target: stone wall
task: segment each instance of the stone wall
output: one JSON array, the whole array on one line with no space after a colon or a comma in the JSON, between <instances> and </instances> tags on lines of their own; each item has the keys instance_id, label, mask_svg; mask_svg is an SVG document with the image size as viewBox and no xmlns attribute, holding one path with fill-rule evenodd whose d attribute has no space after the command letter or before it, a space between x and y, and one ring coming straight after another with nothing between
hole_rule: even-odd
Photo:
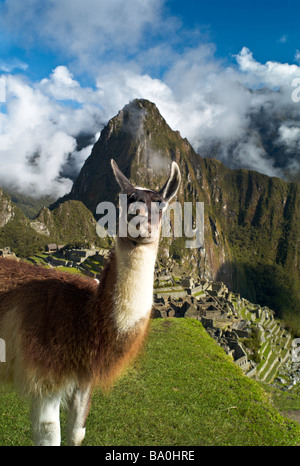
<instances>
[{"instance_id":1,"label":"stone wall","mask_svg":"<svg viewBox=\"0 0 300 466\"><path fill-rule=\"evenodd\" d=\"M181 287L165 287L154 290L154 302L153 317L184 317L195 318L202 322L207 331L224 350L232 357L234 361L244 372L248 377L254 377L268 382L274 379L278 370L290 357L290 347L291 337L285 329L275 320L273 311L268 308L253 304L236 294L228 290L226 286L221 283L208 282L202 279L192 279L181 280ZM252 349L247 349L243 342L250 339L255 328L259 330L260 344L256 358L261 357L261 363L253 362L254 353ZM182 285L191 285L183 289Z\"/></svg>"}]
</instances>

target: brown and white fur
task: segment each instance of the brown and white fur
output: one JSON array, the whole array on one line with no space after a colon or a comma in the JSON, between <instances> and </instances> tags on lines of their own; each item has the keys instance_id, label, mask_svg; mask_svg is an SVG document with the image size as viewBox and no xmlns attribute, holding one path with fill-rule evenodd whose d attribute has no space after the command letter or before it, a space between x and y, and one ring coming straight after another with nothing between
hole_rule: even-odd
<instances>
[{"instance_id":1,"label":"brown and white fur","mask_svg":"<svg viewBox=\"0 0 300 466\"><path fill-rule=\"evenodd\" d=\"M67 441L68 445L80 445L85 435L85 422L90 408L91 394L94 386L99 385L105 390L112 386L113 382L139 350L147 332L152 303L154 266L159 242L161 211L158 216L158 228L150 227L149 218L147 225L149 235L132 238L129 234L125 237L117 236L114 249L101 277L99 285L95 280L7 259L0 259L0 337L6 342L6 362L0 364L0 382L11 382L16 389L32 400L32 418L33 440L35 445L59 445L61 440L59 415L61 402L65 402L68 410ZM117 181L128 199L129 204L133 201L144 201L148 207L151 201L169 202L176 193L180 183L180 173L176 162L172 163L170 176L163 188L157 192L141 188L135 188L112 160L112 167Z\"/></svg>"}]
</instances>

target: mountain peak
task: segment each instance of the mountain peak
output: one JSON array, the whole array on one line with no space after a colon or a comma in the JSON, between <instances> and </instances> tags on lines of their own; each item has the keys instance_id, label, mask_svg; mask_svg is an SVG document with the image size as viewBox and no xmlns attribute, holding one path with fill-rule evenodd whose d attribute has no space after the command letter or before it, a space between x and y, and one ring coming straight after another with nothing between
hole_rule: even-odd
<instances>
[{"instance_id":1,"label":"mountain peak","mask_svg":"<svg viewBox=\"0 0 300 466\"><path fill-rule=\"evenodd\" d=\"M118 192L118 187L111 172L110 159L114 158L123 172L137 184L141 186L147 185L155 189L162 185L168 175L170 165L172 160L179 161L181 148L188 145L188 150L192 151L191 145L181 138L179 132L172 131L160 113L155 104L145 99L135 99L129 103L112 118L104 128L99 139L92 150L72 188L69 198L82 201L93 213L98 203L104 200L114 200Z\"/></svg>"},{"instance_id":2,"label":"mountain peak","mask_svg":"<svg viewBox=\"0 0 300 466\"><path fill-rule=\"evenodd\" d=\"M109 121L108 126L116 130L120 130L131 135L133 139L138 139L143 136L144 130L144 124L146 116L149 112L154 112L159 113L157 107L152 103L144 99L134 99L134 100L125 105L122 110L119 111L118 114Z\"/></svg>"},{"instance_id":3,"label":"mountain peak","mask_svg":"<svg viewBox=\"0 0 300 466\"><path fill-rule=\"evenodd\" d=\"M155 103L145 99L134 99L124 106L122 110L120 110L116 116L112 118L108 124L108 126L122 131L131 135L133 139L137 140L142 139L146 139L149 134L154 132L160 127L167 127L170 131L170 129L166 122L160 113Z\"/></svg>"}]
</instances>

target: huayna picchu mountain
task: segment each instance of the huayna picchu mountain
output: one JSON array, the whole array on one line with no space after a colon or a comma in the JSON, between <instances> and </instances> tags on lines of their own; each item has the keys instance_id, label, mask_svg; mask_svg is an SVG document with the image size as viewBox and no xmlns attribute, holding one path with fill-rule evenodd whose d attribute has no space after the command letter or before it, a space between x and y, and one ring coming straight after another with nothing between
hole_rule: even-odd
<instances>
[{"instance_id":1,"label":"huayna picchu mountain","mask_svg":"<svg viewBox=\"0 0 300 466\"><path fill-rule=\"evenodd\" d=\"M205 220L205 247L200 249L188 249L184 247L184 238L177 238L170 242L163 238L160 254L169 254L182 263L185 269L196 268L204 275L212 279L222 281L233 290L240 293L249 300L270 306L294 328L299 327L300 315L299 296L300 292L299 257L299 184L287 182L245 169L231 170L215 159L205 158L196 153L187 140L182 138L179 132L171 129L154 104L146 100L137 99L129 103L106 125L66 199L79 200L94 213L98 203L102 201L115 201L119 191L110 167L110 159L114 158L122 170L137 185L158 187L166 177L172 159L179 164L182 175L181 187L176 199L180 201L204 202Z\"/></svg>"},{"instance_id":2,"label":"huayna picchu mountain","mask_svg":"<svg viewBox=\"0 0 300 466\"><path fill-rule=\"evenodd\" d=\"M73 225L77 224L80 218L76 219L76 207L79 216L87 219L87 231L94 227L89 218L89 213L95 214L96 205L104 200L116 202L119 188L113 177L110 160L115 159L121 169L136 185L157 188L166 180L171 161L175 160L180 167L183 180L176 198L180 201L203 202L205 218L204 235L204 247L199 249L185 249L185 238L163 238L160 247L160 257L169 256L182 265L182 270L187 272L193 270L209 279L224 282L233 292L240 292L242 296L252 302L269 306L300 335L300 322L299 223L299 183L290 183L249 170L241 169L232 170L216 159L197 154L187 140L181 137L180 133L171 129L159 112L155 104L143 99L136 99L128 104L105 126L73 185L71 192L53 204L48 211L42 210L32 226L38 227L44 225L53 232L52 238L59 237L58 241L67 241ZM63 211L73 220L67 222L70 227L60 234L60 228L64 228L64 221L60 218ZM86 239L92 235L86 232Z\"/></svg>"}]
</instances>

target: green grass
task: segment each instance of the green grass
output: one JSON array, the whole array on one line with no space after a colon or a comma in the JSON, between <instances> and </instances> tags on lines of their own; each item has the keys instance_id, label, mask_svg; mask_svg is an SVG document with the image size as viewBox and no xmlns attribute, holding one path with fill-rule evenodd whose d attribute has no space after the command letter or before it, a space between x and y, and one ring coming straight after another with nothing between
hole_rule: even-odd
<instances>
[{"instance_id":1,"label":"green grass","mask_svg":"<svg viewBox=\"0 0 300 466\"><path fill-rule=\"evenodd\" d=\"M104 395L98 390L93 394L92 407L87 423L87 432L84 445L171 446L269 445L300 445L300 429L298 425L279 414L261 384L247 378L225 353L207 334L199 322L192 319L157 319L152 321L149 337L142 355L138 359L127 371L108 395ZM22 404L15 395L0 392L0 445L30 445L30 425L27 406ZM62 426L66 425L63 414Z\"/></svg>"},{"instance_id":2,"label":"green grass","mask_svg":"<svg viewBox=\"0 0 300 466\"><path fill-rule=\"evenodd\" d=\"M37 254L35 255L30 257L26 259L28 262L42 266L48 268L53 268L46 262L46 258L49 256L46 254ZM75 267L56 266L55 268L59 271L77 274L84 275L84 273Z\"/></svg>"},{"instance_id":3,"label":"green grass","mask_svg":"<svg viewBox=\"0 0 300 466\"><path fill-rule=\"evenodd\" d=\"M200 291L192 295L195 297L205 294L205 291L201 290L203 291Z\"/></svg>"},{"instance_id":4,"label":"green grass","mask_svg":"<svg viewBox=\"0 0 300 466\"><path fill-rule=\"evenodd\" d=\"M31 432L29 408L27 404L22 400L19 397L16 393L11 393L7 387L0 386L0 446L25 446L32 445L31 438Z\"/></svg>"},{"instance_id":5,"label":"green grass","mask_svg":"<svg viewBox=\"0 0 300 466\"><path fill-rule=\"evenodd\" d=\"M272 385L263 384L264 389L270 394L274 403L278 410L282 411L291 410L295 410L300 411L300 385L298 384L292 387L292 389L285 391L280 390Z\"/></svg>"},{"instance_id":6,"label":"green grass","mask_svg":"<svg viewBox=\"0 0 300 466\"><path fill-rule=\"evenodd\" d=\"M69 267L59 266L61 267L57 267L58 272L59 271L71 273L76 274L83 275L83 273L75 267Z\"/></svg>"}]
</instances>

